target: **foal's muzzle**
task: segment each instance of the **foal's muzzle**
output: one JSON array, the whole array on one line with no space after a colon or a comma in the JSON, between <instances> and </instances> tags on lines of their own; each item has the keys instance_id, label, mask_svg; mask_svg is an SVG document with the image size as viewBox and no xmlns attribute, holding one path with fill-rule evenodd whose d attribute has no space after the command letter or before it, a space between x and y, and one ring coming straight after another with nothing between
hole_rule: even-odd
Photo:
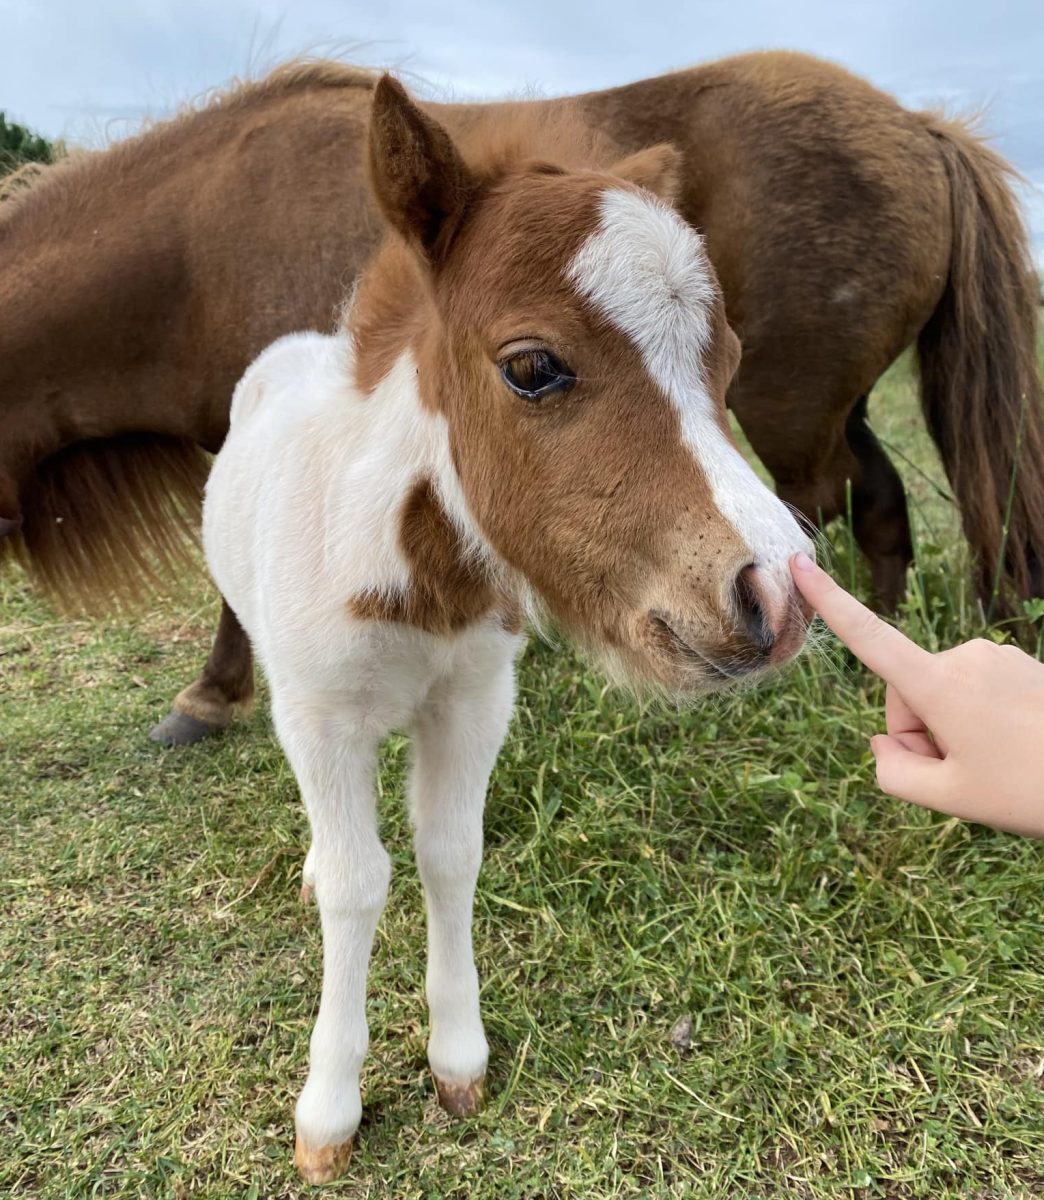
<instances>
[{"instance_id":1,"label":"foal's muzzle","mask_svg":"<svg viewBox=\"0 0 1044 1200\"><path fill-rule=\"evenodd\" d=\"M748 564L741 569L733 583L720 627L712 635L704 624L695 625L680 615L660 610L651 611L648 617L653 639L659 650L684 671L698 676L705 682L724 685L784 663L794 656L803 644L811 612L789 578L755 564Z\"/></svg>"}]
</instances>

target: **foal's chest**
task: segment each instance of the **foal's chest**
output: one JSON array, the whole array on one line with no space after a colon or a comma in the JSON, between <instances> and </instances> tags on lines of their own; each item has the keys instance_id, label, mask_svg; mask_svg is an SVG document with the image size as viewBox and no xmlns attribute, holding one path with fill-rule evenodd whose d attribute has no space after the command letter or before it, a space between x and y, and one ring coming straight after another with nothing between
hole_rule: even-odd
<instances>
[{"instance_id":1,"label":"foal's chest","mask_svg":"<svg viewBox=\"0 0 1044 1200\"><path fill-rule=\"evenodd\" d=\"M389 623L360 624L352 635L348 653L338 667L336 686L342 700L370 721L388 728L408 729L418 709L435 695L480 684L510 665L525 639L520 633L507 630L499 614L493 613L455 634L435 635L408 625Z\"/></svg>"}]
</instances>

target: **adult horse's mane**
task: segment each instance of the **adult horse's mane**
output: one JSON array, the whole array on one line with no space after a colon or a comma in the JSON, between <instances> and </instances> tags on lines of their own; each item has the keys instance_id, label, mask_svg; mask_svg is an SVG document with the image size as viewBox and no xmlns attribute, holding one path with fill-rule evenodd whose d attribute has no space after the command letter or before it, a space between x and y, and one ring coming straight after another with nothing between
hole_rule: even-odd
<instances>
[{"instance_id":1,"label":"adult horse's mane","mask_svg":"<svg viewBox=\"0 0 1044 1200\"><path fill-rule=\"evenodd\" d=\"M379 71L326 58L298 57L279 64L261 79L235 79L227 85L207 90L202 96L182 107L169 124L203 113L220 110L235 110L294 91L332 88L363 87L371 91L380 77Z\"/></svg>"},{"instance_id":2,"label":"adult horse's mane","mask_svg":"<svg viewBox=\"0 0 1044 1200\"><path fill-rule=\"evenodd\" d=\"M91 166L99 154L129 160L154 151L165 152L173 142L215 118L240 115L244 111L305 92L345 89L373 90L380 72L327 59L296 58L279 65L261 79L235 79L227 85L208 89L200 95L184 102L169 117L145 119L134 133L94 150L74 147L50 164L28 163L5 176L0 183L0 227L31 194L36 199L42 189L71 181L74 172Z\"/></svg>"}]
</instances>

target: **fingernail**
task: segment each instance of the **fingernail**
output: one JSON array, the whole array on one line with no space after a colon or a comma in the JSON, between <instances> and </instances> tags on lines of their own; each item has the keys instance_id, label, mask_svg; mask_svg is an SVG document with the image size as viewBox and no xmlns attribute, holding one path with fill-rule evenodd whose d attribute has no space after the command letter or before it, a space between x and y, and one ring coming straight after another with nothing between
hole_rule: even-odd
<instances>
[{"instance_id":1,"label":"fingernail","mask_svg":"<svg viewBox=\"0 0 1044 1200\"><path fill-rule=\"evenodd\" d=\"M800 552L793 557L792 562L795 570L810 571L815 568L815 564L808 554L804 552Z\"/></svg>"}]
</instances>

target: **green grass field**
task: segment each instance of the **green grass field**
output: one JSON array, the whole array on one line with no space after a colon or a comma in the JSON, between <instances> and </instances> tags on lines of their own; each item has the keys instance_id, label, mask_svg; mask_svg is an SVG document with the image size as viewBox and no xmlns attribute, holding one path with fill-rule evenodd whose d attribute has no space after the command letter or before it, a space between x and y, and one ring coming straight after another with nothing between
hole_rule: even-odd
<instances>
[{"instance_id":1,"label":"green grass field","mask_svg":"<svg viewBox=\"0 0 1044 1200\"><path fill-rule=\"evenodd\" d=\"M384 838L396 865L391 897L374 950L362 1137L347 1178L327 1191L348 1198L868 1197L987 1198L1044 1196L1044 846L944 819L880 796L866 742L882 723L882 690L833 647L808 654L773 685L681 714L636 704L609 690L567 651L532 643L521 665L519 710L490 788L475 940L492 1054L488 1111L472 1122L452 1123L436 1106L426 1069L422 908L401 796L406 742L390 743L381 778ZM308 1036L319 996L320 946L317 913L296 898L307 833L291 773L271 735L263 693L254 716L215 742L172 753L148 743L145 732L202 663L217 610L202 578L193 601L157 606L147 619L98 625L56 618L16 575L0 580L0 782L5 835L2 840L0 1195L16 1197L290 1197L306 1194L292 1170L292 1104L304 1078ZM877 430L899 451L916 518L920 560L903 626L931 647L979 633L953 511L936 490L943 477L922 427L911 379L902 364L880 386L871 409ZM835 534L837 572L863 586L844 529Z\"/></svg>"}]
</instances>

